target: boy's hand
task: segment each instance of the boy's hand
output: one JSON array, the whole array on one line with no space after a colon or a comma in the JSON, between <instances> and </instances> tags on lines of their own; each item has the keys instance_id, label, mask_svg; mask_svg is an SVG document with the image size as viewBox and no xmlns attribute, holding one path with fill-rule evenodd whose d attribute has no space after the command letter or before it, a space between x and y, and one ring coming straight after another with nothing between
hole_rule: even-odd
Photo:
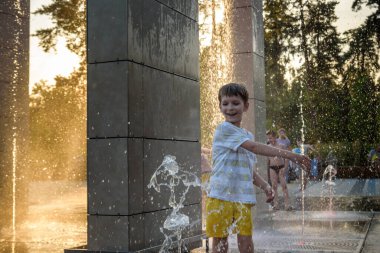
<instances>
[{"instance_id":1,"label":"boy's hand","mask_svg":"<svg viewBox=\"0 0 380 253\"><path fill-rule=\"evenodd\" d=\"M274 192L269 184L265 189L264 191L265 191L267 198L266 203L269 203L273 201L274 197Z\"/></svg>"},{"instance_id":2,"label":"boy's hand","mask_svg":"<svg viewBox=\"0 0 380 253\"><path fill-rule=\"evenodd\" d=\"M304 155L296 155L296 158L294 160L295 163L301 165L303 170L304 169L307 173L308 172L311 170L311 159L308 157Z\"/></svg>"}]
</instances>

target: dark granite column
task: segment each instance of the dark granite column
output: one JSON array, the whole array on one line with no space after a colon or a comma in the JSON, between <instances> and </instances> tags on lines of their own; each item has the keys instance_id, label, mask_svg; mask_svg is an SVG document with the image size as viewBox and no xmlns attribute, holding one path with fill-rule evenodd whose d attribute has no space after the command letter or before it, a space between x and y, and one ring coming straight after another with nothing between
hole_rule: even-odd
<instances>
[{"instance_id":1,"label":"dark granite column","mask_svg":"<svg viewBox=\"0 0 380 253\"><path fill-rule=\"evenodd\" d=\"M88 242L87 251L126 252L144 250L158 250L164 240L164 236L160 231L164 221L171 211L168 203L169 191L163 188L159 194L153 189L148 189L149 180L166 155L174 155L183 168L200 176L200 135L198 37L198 1L192 0L87 0L88 77ZM194 226L184 232L183 238L188 241L196 241L199 247L201 230L201 189L191 188L182 211L190 217L190 223L199 222Z\"/></svg>"}]
</instances>

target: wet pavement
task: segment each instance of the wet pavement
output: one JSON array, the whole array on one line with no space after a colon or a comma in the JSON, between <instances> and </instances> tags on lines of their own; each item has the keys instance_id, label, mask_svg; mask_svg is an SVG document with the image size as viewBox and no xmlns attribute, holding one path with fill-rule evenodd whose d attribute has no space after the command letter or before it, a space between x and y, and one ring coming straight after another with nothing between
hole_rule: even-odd
<instances>
[{"instance_id":1,"label":"wet pavement","mask_svg":"<svg viewBox=\"0 0 380 253\"><path fill-rule=\"evenodd\" d=\"M299 185L296 181L288 185L292 204L297 209L293 211L272 211L269 205L263 207L255 212L254 222L255 226L254 235L255 252L361 252L376 253L380 252L380 213L378 207L380 196L380 180L349 180L337 180L332 201L334 205L330 205L325 196L321 196L321 182L312 182L304 193L304 211L302 211L302 194L296 191ZM55 182L36 182L29 185L27 219L17 226L16 240L12 240L12 232L8 229L1 229L0 234L0 253L36 253L38 252L63 253L64 249L76 247L86 244L86 182L71 182L57 181ZM230 236L230 252L237 252L236 236ZM205 247L195 250L198 252L205 252ZM332 206L331 210L325 209Z\"/></svg>"},{"instance_id":2,"label":"wet pavement","mask_svg":"<svg viewBox=\"0 0 380 253\"><path fill-rule=\"evenodd\" d=\"M311 182L304 193L298 192L299 185L296 181L288 185L291 198L291 204L295 207L295 211L272 211L269 205L256 211L254 222L255 226L253 238L256 252L328 252L357 253L361 252L376 253L380 252L380 213L378 207L380 203L380 179L359 180L351 179L346 180L338 179L335 183L332 196L328 196L322 189L322 182ZM236 236L230 236L229 241L230 248L229 252L238 252ZM283 195L280 189L279 196Z\"/></svg>"},{"instance_id":3,"label":"wet pavement","mask_svg":"<svg viewBox=\"0 0 380 253\"><path fill-rule=\"evenodd\" d=\"M87 205L87 191L86 182L51 181L31 182L28 187L27 208L24 220L17 222L15 238L14 240L12 229L8 228L0 229L0 253L63 253L64 248L70 248L85 244L87 240L87 223L86 219Z\"/></svg>"}]
</instances>

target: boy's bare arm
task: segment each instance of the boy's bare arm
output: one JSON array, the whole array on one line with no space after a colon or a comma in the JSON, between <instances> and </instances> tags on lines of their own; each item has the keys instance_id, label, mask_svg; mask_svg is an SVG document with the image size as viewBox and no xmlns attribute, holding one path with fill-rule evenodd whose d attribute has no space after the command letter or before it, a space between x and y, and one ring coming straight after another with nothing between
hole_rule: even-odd
<instances>
[{"instance_id":1,"label":"boy's bare arm","mask_svg":"<svg viewBox=\"0 0 380 253\"><path fill-rule=\"evenodd\" d=\"M253 175L253 184L255 185L264 191L267 197L267 198L266 202L268 203L272 201L274 198L274 193L271 187L259 174L255 172Z\"/></svg>"},{"instance_id":2,"label":"boy's bare arm","mask_svg":"<svg viewBox=\"0 0 380 253\"><path fill-rule=\"evenodd\" d=\"M270 189L270 186L259 174L255 172L254 174L253 172L253 181L254 185L255 185L261 189L265 191L269 186Z\"/></svg>"},{"instance_id":3,"label":"boy's bare arm","mask_svg":"<svg viewBox=\"0 0 380 253\"><path fill-rule=\"evenodd\" d=\"M261 155L271 157L280 157L291 160L294 162L299 164L303 166L306 171L310 170L311 166L311 161L307 156L296 154L284 149L281 149L273 147L260 143L252 141L247 140L240 146L258 155Z\"/></svg>"}]
</instances>

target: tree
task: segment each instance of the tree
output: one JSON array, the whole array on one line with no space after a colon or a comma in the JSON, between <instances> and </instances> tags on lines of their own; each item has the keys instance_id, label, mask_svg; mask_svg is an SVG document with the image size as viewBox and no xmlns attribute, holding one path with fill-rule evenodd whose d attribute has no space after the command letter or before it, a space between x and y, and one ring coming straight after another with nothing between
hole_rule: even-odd
<instances>
[{"instance_id":1,"label":"tree","mask_svg":"<svg viewBox=\"0 0 380 253\"><path fill-rule=\"evenodd\" d=\"M380 12L380 4L379 0L354 0L353 4L352 5L352 10L357 11L361 10L361 9L364 4L368 7L376 10L375 11L375 12L368 16L366 20L364 25L369 34L370 37L374 37L376 40L379 47L380 45L380 18L379 20Z\"/></svg>"},{"instance_id":2,"label":"tree","mask_svg":"<svg viewBox=\"0 0 380 253\"><path fill-rule=\"evenodd\" d=\"M319 141L323 139L335 139L339 134L340 131L339 124L333 120L339 118L339 105L340 97L337 92L340 88L337 82L339 77L341 62L340 56L342 43L336 28L333 24L337 19L335 12L336 1L325 1L317 0L304 2L301 0L294 1L295 13L299 17L294 25L297 27L296 36L294 36L292 53L301 57L303 63L298 70L298 81L304 88L304 97L302 102L304 107L304 115L306 126L309 130L306 137L311 141Z\"/></svg>"},{"instance_id":3,"label":"tree","mask_svg":"<svg viewBox=\"0 0 380 253\"><path fill-rule=\"evenodd\" d=\"M286 55L290 38L293 36L294 29L292 25L295 21L294 18L290 14L289 8L287 2L275 0L273 1L265 1L264 6L265 21L264 40L266 50L265 53L265 81L266 101L269 106L267 108L267 128L287 126L291 125L292 117L286 117L289 99L289 85L285 77L286 73L286 65L288 62Z\"/></svg>"},{"instance_id":4,"label":"tree","mask_svg":"<svg viewBox=\"0 0 380 253\"><path fill-rule=\"evenodd\" d=\"M44 81L39 82L33 89L30 100L30 106L31 150L30 159L35 170L34 179L85 179L86 153L86 110L85 87L76 84L84 82L79 80L81 77L81 73L75 72L68 77L56 76L56 86L47 85Z\"/></svg>"},{"instance_id":5,"label":"tree","mask_svg":"<svg viewBox=\"0 0 380 253\"><path fill-rule=\"evenodd\" d=\"M86 48L85 40L86 32L85 0L53 0L51 4L44 6L36 11L34 14L49 15L53 22L53 27L39 30L35 34L40 40L40 46L46 51L55 50L57 38L63 36L66 40L66 45L68 49L80 56L81 60L80 65L69 77L56 76L54 85L48 85L44 80L37 83L33 89L30 99L31 154L30 158L32 165L36 171L34 177L41 179L64 179L68 178L85 180L86 152Z\"/></svg>"},{"instance_id":6,"label":"tree","mask_svg":"<svg viewBox=\"0 0 380 253\"><path fill-rule=\"evenodd\" d=\"M53 0L51 4L48 5L44 5L33 14L37 14L50 16L53 22L53 27L38 30L35 35L40 39L39 45L47 52L55 48L58 37L64 37L66 40L66 45L69 50L81 57L83 63L84 63L86 54L86 13L85 0Z\"/></svg>"}]
</instances>

